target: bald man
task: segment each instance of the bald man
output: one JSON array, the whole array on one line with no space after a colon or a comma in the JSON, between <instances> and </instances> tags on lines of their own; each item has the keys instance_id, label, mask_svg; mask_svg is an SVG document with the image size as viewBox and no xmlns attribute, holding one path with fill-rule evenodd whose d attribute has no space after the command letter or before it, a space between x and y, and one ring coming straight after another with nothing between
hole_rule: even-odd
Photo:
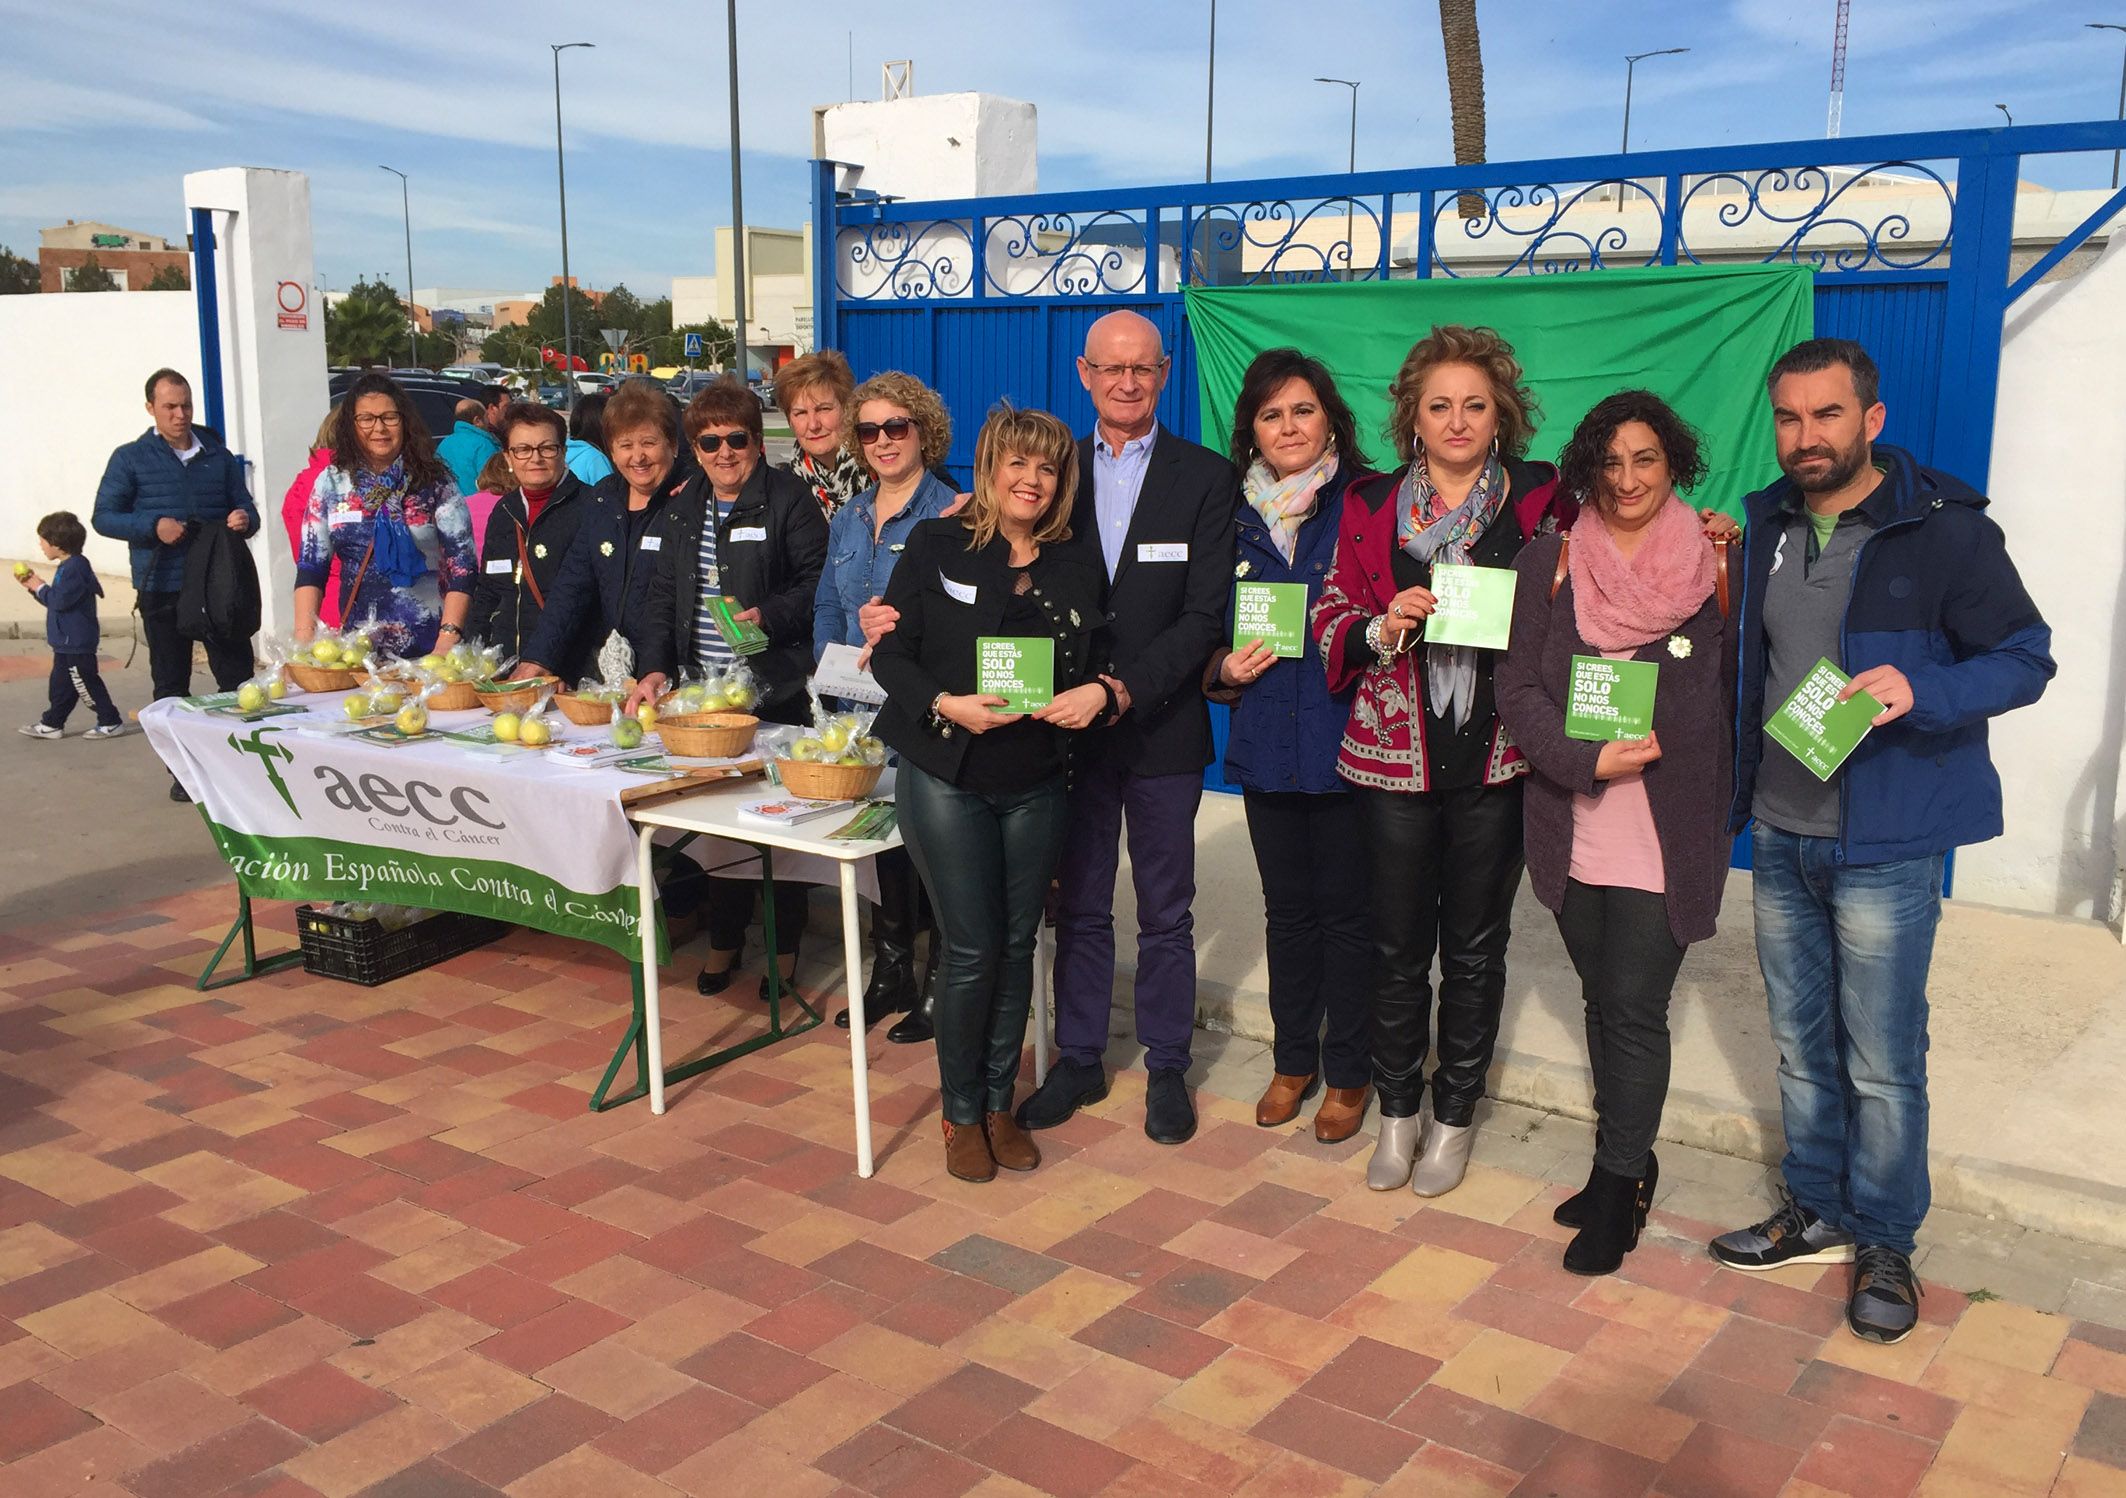
<instances>
[{"instance_id":1,"label":"bald man","mask_svg":"<svg viewBox=\"0 0 2126 1498\"><path fill-rule=\"evenodd\" d=\"M1158 327L1134 311L1115 311L1092 324L1077 369L1098 414L1095 432L1082 441L1070 547L1102 566L1110 582L1108 602L1120 717L1089 737L1074 765L1060 883L1055 979L1057 1060L1043 1086L1019 1108L1017 1119L1027 1129L1053 1127L1108 1093L1105 1069L1115 961L1113 895L1125 825L1137 903L1136 1035L1147 1052L1146 1134L1156 1142L1179 1145L1194 1133L1197 1119L1186 1086L1195 1009L1194 822L1213 745L1201 678L1213 649L1222 641L1232 576L1237 477L1228 460L1159 426L1156 408L1170 368Z\"/></svg>"}]
</instances>

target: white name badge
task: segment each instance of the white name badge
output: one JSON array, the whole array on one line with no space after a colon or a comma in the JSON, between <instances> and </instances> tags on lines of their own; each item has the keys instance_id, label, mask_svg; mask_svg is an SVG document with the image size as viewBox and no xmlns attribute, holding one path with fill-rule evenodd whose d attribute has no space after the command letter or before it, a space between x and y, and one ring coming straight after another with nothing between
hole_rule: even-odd
<instances>
[{"instance_id":1,"label":"white name badge","mask_svg":"<svg viewBox=\"0 0 2126 1498\"><path fill-rule=\"evenodd\" d=\"M485 573L489 575L507 575L513 571L513 563L506 559L489 560L485 565Z\"/></svg>"},{"instance_id":2,"label":"white name badge","mask_svg":"<svg viewBox=\"0 0 2126 1498\"><path fill-rule=\"evenodd\" d=\"M977 601L977 588L973 585L956 582L940 572L940 582L949 597L963 604L972 605Z\"/></svg>"},{"instance_id":3,"label":"white name badge","mask_svg":"<svg viewBox=\"0 0 2126 1498\"><path fill-rule=\"evenodd\" d=\"M729 535L730 543L755 542L765 542L768 535L764 526L734 529Z\"/></svg>"},{"instance_id":4,"label":"white name badge","mask_svg":"<svg viewBox=\"0 0 2126 1498\"><path fill-rule=\"evenodd\" d=\"M357 522L362 518L361 509L352 507L342 507L330 512L328 524L331 528Z\"/></svg>"},{"instance_id":5,"label":"white name badge","mask_svg":"<svg viewBox=\"0 0 2126 1498\"><path fill-rule=\"evenodd\" d=\"M639 546L641 550L654 552L661 551L662 535L645 534L640 540Z\"/></svg>"},{"instance_id":6,"label":"white name badge","mask_svg":"<svg viewBox=\"0 0 2126 1498\"><path fill-rule=\"evenodd\" d=\"M1137 561L1155 563L1180 562L1185 563L1188 559L1188 546L1184 543L1142 543L1137 549Z\"/></svg>"}]
</instances>

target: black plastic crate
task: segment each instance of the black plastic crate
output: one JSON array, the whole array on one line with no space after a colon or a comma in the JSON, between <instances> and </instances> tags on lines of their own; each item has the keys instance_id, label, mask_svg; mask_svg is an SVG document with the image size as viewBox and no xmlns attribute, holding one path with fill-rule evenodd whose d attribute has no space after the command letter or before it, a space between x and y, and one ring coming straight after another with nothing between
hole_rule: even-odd
<instances>
[{"instance_id":1,"label":"black plastic crate","mask_svg":"<svg viewBox=\"0 0 2126 1498\"><path fill-rule=\"evenodd\" d=\"M510 929L509 922L455 912L437 911L400 929L387 931L376 918L354 919L305 905L297 907L296 920L305 972L375 987L491 942Z\"/></svg>"}]
</instances>

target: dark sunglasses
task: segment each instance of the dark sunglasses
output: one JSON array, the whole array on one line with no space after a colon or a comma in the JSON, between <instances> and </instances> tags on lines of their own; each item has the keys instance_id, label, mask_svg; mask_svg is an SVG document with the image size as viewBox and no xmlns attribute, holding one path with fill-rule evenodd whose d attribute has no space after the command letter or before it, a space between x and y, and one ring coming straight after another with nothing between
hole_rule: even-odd
<instances>
[{"instance_id":1,"label":"dark sunglasses","mask_svg":"<svg viewBox=\"0 0 2126 1498\"><path fill-rule=\"evenodd\" d=\"M860 445L874 445L882 436L893 441L904 440L917 425L911 418L892 418L882 423L872 422L859 422L854 429Z\"/></svg>"},{"instance_id":2,"label":"dark sunglasses","mask_svg":"<svg viewBox=\"0 0 2126 1498\"><path fill-rule=\"evenodd\" d=\"M695 446L704 454L714 454L727 444L735 452L745 450L751 443L751 434L746 431L739 431L727 435L710 433L705 433L695 438Z\"/></svg>"}]
</instances>

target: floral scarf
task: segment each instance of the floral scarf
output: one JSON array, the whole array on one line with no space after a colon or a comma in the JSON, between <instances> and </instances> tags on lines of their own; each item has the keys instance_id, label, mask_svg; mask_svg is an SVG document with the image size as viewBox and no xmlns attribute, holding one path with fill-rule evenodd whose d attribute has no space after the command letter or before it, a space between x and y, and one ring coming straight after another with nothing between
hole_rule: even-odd
<instances>
[{"instance_id":1,"label":"floral scarf","mask_svg":"<svg viewBox=\"0 0 2126 1498\"><path fill-rule=\"evenodd\" d=\"M1242 483L1245 499L1262 519L1272 541L1289 564L1293 559L1299 528L1316 510L1319 492L1338 471L1338 456L1333 444L1307 469L1280 481L1260 456L1251 463Z\"/></svg>"},{"instance_id":2,"label":"floral scarf","mask_svg":"<svg viewBox=\"0 0 2126 1498\"><path fill-rule=\"evenodd\" d=\"M832 464L823 464L801 449L789 466L789 470L809 486L825 514L830 520L842 505L869 485L871 480L854 455L845 447L836 450Z\"/></svg>"},{"instance_id":3,"label":"floral scarf","mask_svg":"<svg viewBox=\"0 0 2126 1498\"><path fill-rule=\"evenodd\" d=\"M1490 458L1462 504L1449 509L1433 485L1421 453L1409 466L1395 496L1398 546L1414 559L1427 564L1467 565L1473 546L1489 529L1505 500L1507 487L1503 467L1496 455ZM1477 651L1471 646L1434 645L1425 647L1426 697L1435 716L1449 719L1457 733L1465 727L1474 702L1478 664Z\"/></svg>"},{"instance_id":4,"label":"floral scarf","mask_svg":"<svg viewBox=\"0 0 2126 1498\"><path fill-rule=\"evenodd\" d=\"M406 500L410 483L402 456L381 471L358 470L354 476L355 497L361 509L372 518L373 551L370 563L374 571L398 589L407 588L432 569L411 533L406 517Z\"/></svg>"}]
</instances>

